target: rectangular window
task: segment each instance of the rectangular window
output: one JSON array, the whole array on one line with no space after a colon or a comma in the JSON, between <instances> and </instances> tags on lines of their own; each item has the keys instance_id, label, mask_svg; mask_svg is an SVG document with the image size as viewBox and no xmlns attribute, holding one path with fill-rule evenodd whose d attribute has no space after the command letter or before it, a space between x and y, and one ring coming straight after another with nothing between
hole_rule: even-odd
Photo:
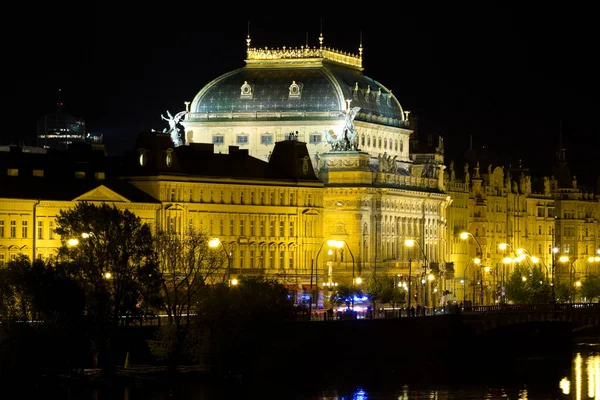
<instances>
[{"instance_id":1,"label":"rectangular window","mask_svg":"<svg viewBox=\"0 0 600 400\"><path fill-rule=\"evenodd\" d=\"M253 205L254 203L254 192L250 192L250 204Z\"/></svg>"},{"instance_id":2,"label":"rectangular window","mask_svg":"<svg viewBox=\"0 0 600 400\"><path fill-rule=\"evenodd\" d=\"M291 251L289 253L288 265L289 269L293 269L294 267L294 253L295 252Z\"/></svg>"},{"instance_id":3,"label":"rectangular window","mask_svg":"<svg viewBox=\"0 0 600 400\"><path fill-rule=\"evenodd\" d=\"M261 135L261 144L268 144L268 145L272 144L272 135Z\"/></svg>"},{"instance_id":4,"label":"rectangular window","mask_svg":"<svg viewBox=\"0 0 600 400\"><path fill-rule=\"evenodd\" d=\"M255 235L255 222L254 220L250 220L250 235L253 236Z\"/></svg>"},{"instance_id":5,"label":"rectangular window","mask_svg":"<svg viewBox=\"0 0 600 400\"><path fill-rule=\"evenodd\" d=\"M28 236L28 221L22 221L22 238L27 238Z\"/></svg>"},{"instance_id":6,"label":"rectangular window","mask_svg":"<svg viewBox=\"0 0 600 400\"><path fill-rule=\"evenodd\" d=\"M10 223L10 237L12 238L16 238L16 222L15 220L11 220Z\"/></svg>"},{"instance_id":7,"label":"rectangular window","mask_svg":"<svg viewBox=\"0 0 600 400\"><path fill-rule=\"evenodd\" d=\"M279 267L280 269L284 269L285 264L284 259L285 261L285 252L281 251L279 254Z\"/></svg>"},{"instance_id":8,"label":"rectangular window","mask_svg":"<svg viewBox=\"0 0 600 400\"><path fill-rule=\"evenodd\" d=\"M54 239L54 221L49 221L49 232L48 239L50 239L50 240Z\"/></svg>"},{"instance_id":9,"label":"rectangular window","mask_svg":"<svg viewBox=\"0 0 600 400\"><path fill-rule=\"evenodd\" d=\"M224 136L222 135L214 135L213 138L213 144L224 144Z\"/></svg>"},{"instance_id":10,"label":"rectangular window","mask_svg":"<svg viewBox=\"0 0 600 400\"><path fill-rule=\"evenodd\" d=\"M224 235L224 223L223 219L220 219L219 222L219 234L220 236Z\"/></svg>"},{"instance_id":11,"label":"rectangular window","mask_svg":"<svg viewBox=\"0 0 600 400\"><path fill-rule=\"evenodd\" d=\"M276 232L275 227L275 221L273 220L271 220L269 226L269 236L275 236Z\"/></svg>"},{"instance_id":12,"label":"rectangular window","mask_svg":"<svg viewBox=\"0 0 600 400\"><path fill-rule=\"evenodd\" d=\"M256 251L255 250L251 250L250 253L250 268L255 268L255 255Z\"/></svg>"},{"instance_id":13,"label":"rectangular window","mask_svg":"<svg viewBox=\"0 0 600 400\"><path fill-rule=\"evenodd\" d=\"M239 254L240 258L240 268L244 268L245 256L245 252L244 250L240 250Z\"/></svg>"},{"instance_id":14,"label":"rectangular window","mask_svg":"<svg viewBox=\"0 0 600 400\"><path fill-rule=\"evenodd\" d=\"M230 230L229 234L232 235L234 235L234 226L235 228L234 220L230 220L230 227L229 231Z\"/></svg>"},{"instance_id":15,"label":"rectangular window","mask_svg":"<svg viewBox=\"0 0 600 400\"><path fill-rule=\"evenodd\" d=\"M282 238L285 234L285 225L284 221L280 221L279 224L279 236L282 236Z\"/></svg>"},{"instance_id":16,"label":"rectangular window","mask_svg":"<svg viewBox=\"0 0 600 400\"><path fill-rule=\"evenodd\" d=\"M279 193L279 205L284 205L284 192L282 191L280 192Z\"/></svg>"},{"instance_id":17,"label":"rectangular window","mask_svg":"<svg viewBox=\"0 0 600 400\"><path fill-rule=\"evenodd\" d=\"M274 205L274 193L275 192L271 191L269 193L269 205Z\"/></svg>"},{"instance_id":18,"label":"rectangular window","mask_svg":"<svg viewBox=\"0 0 600 400\"><path fill-rule=\"evenodd\" d=\"M264 205L264 193L262 190L259 195L260 195L260 205Z\"/></svg>"},{"instance_id":19,"label":"rectangular window","mask_svg":"<svg viewBox=\"0 0 600 400\"><path fill-rule=\"evenodd\" d=\"M5 254L0 254L0 263L4 263L5 261Z\"/></svg>"},{"instance_id":20,"label":"rectangular window","mask_svg":"<svg viewBox=\"0 0 600 400\"><path fill-rule=\"evenodd\" d=\"M0 238L4 238L5 234L5 231L4 220L0 220Z\"/></svg>"},{"instance_id":21,"label":"rectangular window","mask_svg":"<svg viewBox=\"0 0 600 400\"><path fill-rule=\"evenodd\" d=\"M276 267L274 263L275 263L275 253L274 251L270 251L269 254L269 266L270 268L274 268Z\"/></svg>"},{"instance_id":22,"label":"rectangular window","mask_svg":"<svg viewBox=\"0 0 600 400\"><path fill-rule=\"evenodd\" d=\"M170 201L174 202L175 200L175 188L171 188L170 191Z\"/></svg>"},{"instance_id":23,"label":"rectangular window","mask_svg":"<svg viewBox=\"0 0 600 400\"><path fill-rule=\"evenodd\" d=\"M193 190L191 189L189 189L189 196L188 200L189 202L193 202Z\"/></svg>"},{"instance_id":24,"label":"rectangular window","mask_svg":"<svg viewBox=\"0 0 600 400\"><path fill-rule=\"evenodd\" d=\"M246 135L238 135L237 138L237 144L239 145L243 145L248 144L248 136Z\"/></svg>"},{"instance_id":25,"label":"rectangular window","mask_svg":"<svg viewBox=\"0 0 600 400\"><path fill-rule=\"evenodd\" d=\"M246 235L245 234L245 219L244 221L243 219L239 221L240 229L239 235L242 236Z\"/></svg>"},{"instance_id":26,"label":"rectangular window","mask_svg":"<svg viewBox=\"0 0 600 400\"><path fill-rule=\"evenodd\" d=\"M265 236L265 230L264 221L262 220L258 223L260 224L259 227L260 236Z\"/></svg>"},{"instance_id":27,"label":"rectangular window","mask_svg":"<svg viewBox=\"0 0 600 400\"><path fill-rule=\"evenodd\" d=\"M291 221L289 223L289 236L292 237L294 236L294 223L295 222Z\"/></svg>"},{"instance_id":28,"label":"rectangular window","mask_svg":"<svg viewBox=\"0 0 600 400\"><path fill-rule=\"evenodd\" d=\"M319 134L311 134L309 138L309 143L312 144L316 144L321 143L322 139L322 136Z\"/></svg>"},{"instance_id":29,"label":"rectangular window","mask_svg":"<svg viewBox=\"0 0 600 400\"><path fill-rule=\"evenodd\" d=\"M294 205L294 195L295 194L291 193L289 195L289 205L292 206Z\"/></svg>"},{"instance_id":30,"label":"rectangular window","mask_svg":"<svg viewBox=\"0 0 600 400\"><path fill-rule=\"evenodd\" d=\"M545 212L544 214L544 208L540 207L538 207L537 210L537 216L540 217L544 217L545 215L544 216Z\"/></svg>"}]
</instances>

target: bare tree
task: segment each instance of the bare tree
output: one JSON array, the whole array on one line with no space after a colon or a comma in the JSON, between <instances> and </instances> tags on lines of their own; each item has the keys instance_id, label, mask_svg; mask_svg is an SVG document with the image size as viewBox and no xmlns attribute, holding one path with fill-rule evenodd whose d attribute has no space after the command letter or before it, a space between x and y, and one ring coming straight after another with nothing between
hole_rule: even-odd
<instances>
[{"instance_id":1,"label":"bare tree","mask_svg":"<svg viewBox=\"0 0 600 400\"><path fill-rule=\"evenodd\" d=\"M160 273L163 277L162 288L163 307L168 317L170 324L180 325L184 316L189 323L189 316L197 311L195 305L203 291L210 285L224 282L223 268L224 268L223 254L214 250L209 247L209 238L205 233L195 230L190 230L184 234L165 232L160 232L155 236L156 251Z\"/></svg>"}]
</instances>

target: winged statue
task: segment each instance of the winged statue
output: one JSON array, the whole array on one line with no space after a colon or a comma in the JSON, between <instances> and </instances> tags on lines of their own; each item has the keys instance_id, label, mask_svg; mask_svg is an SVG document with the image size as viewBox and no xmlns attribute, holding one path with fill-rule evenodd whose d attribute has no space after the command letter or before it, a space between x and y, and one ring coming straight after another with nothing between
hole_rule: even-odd
<instances>
[{"instance_id":1,"label":"winged statue","mask_svg":"<svg viewBox=\"0 0 600 400\"><path fill-rule=\"evenodd\" d=\"M170 135L175 146L176 147L180 146L183 144L180 136L180 132L178 126L179 123L183 118L187 112L185 111L179 111L174 117L167 109L167 117L161 114L161 118L169 123L169 129L165 128L162 132Z\"/></svg>"},{"instance_id":2,"label":"winged statue","mask_svg":"<svg viewBox=\"0 0 600 400\"><path fill-rule=\"evenodd\" d=\"M354 151L358 150L358 133L354 125L353 121L355 117L360 109L360 107L352 107L354 108L349 108L340 113L339 115L344 117L345 122L342 135L338 135L332 130L324 130L326 140L331 146L331 151Z\"/></svg>"}]
</instances>

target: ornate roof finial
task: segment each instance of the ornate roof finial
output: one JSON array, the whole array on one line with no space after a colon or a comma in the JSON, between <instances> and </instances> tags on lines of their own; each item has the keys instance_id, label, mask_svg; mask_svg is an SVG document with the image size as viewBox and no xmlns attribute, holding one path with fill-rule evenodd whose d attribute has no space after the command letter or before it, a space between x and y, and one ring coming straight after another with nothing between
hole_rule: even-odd
<instances>
[{"instance_id":1,"label":"ornate roof finial","mask_svg":"<svg viewBox=\"0 0 600 400\"><path fill-rule=\"evenodd\" d=\"M324 37L323 36L323 20L321 17L321 26L319 38L320 48L324 47L323 46Z\"/></svg>"},{"instance_id":2,"label":"ornate roof finial","mask_svg":"<svg viewBox=\"0 0 600 400\"><path fill-rule=\"evenodd\" d=\"M363 47L362 42L362 29L360 32L360 36L359 53L359 58L362 60Z\"/></svg>"},{"instance_id":3,"label":"ornate roof finial","mask_svg":"<svg viewBox=\"0 0 600 400\"><path fill-rule=\"evenodd\" d=\"M248 20L247 37L246 41L247 43L247 48L249 51L250 47L251 40L250 37L250 23Z\"/></svg>"}]
</instances>

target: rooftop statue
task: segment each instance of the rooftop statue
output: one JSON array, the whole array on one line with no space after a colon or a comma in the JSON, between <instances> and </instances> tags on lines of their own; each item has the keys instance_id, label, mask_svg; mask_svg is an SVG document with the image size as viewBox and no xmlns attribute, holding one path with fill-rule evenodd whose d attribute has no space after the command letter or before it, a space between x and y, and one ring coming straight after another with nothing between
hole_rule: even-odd
<instances>
[{"instance_id":1,"label":"rooftop statue","mask_svg":"<svg viewBox=\"0 0 600 400\"><path fill-rule=\"evenodd\" d=\"M345 118L345 123L341 137L337 135L331 130L326 130L325 133L326 140L331 146L332 151L358 151L358 133L354 125L353 121L360 108L361 107L356 107L348 108L339 114Z\"/></svg>"},{"instance_id":2,"label":"rooftop statue","mask_svg":"<svg viewBox=\"0 0 600 400\"><path fill-rule=\"evenodd\" d=\"M183 144L181 139L178 125L181 118L182 120L187 111L182 111L178 113L174 116L167 110L166 112L168 116L168 118L161 114L161 118L169 123L169 129L165 128L162 132L170 135L175 147L181 146Z\"/></svg>"}]
</instances>

